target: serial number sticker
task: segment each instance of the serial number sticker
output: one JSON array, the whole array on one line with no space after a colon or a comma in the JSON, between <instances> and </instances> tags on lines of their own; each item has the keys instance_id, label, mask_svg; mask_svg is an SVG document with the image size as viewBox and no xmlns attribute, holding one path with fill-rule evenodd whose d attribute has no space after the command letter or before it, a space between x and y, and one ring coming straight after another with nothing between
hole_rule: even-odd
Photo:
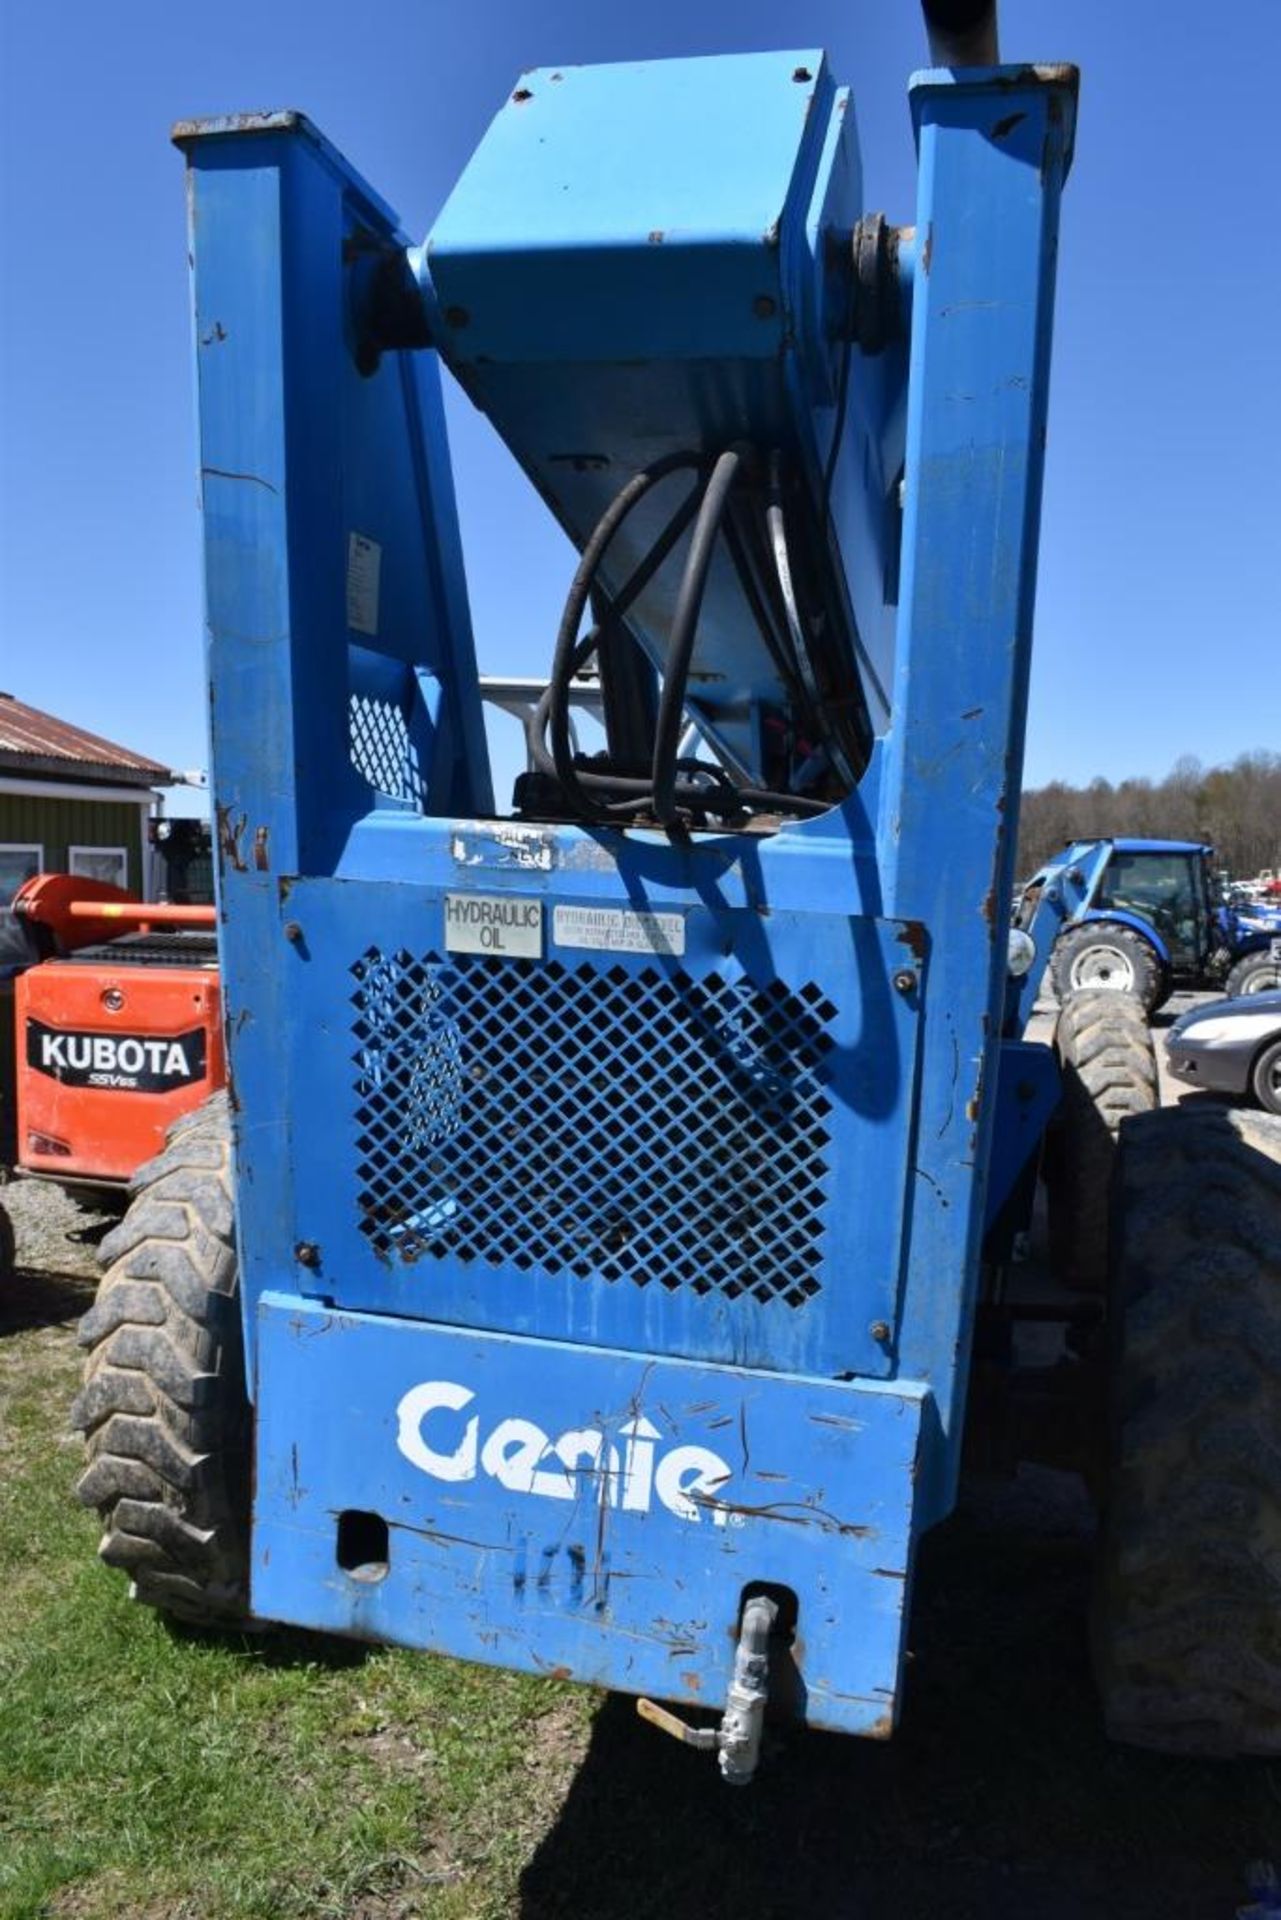
<instances>
[{"instance_id":1,"label":"serial number sticker","mask_svg":"<svg viewBox=\"0 0 1281 1920\"><path fill-rule=\"evenodd\" d=\"M683 956L685 952L685 918L681 913L661 912L652 913L620 908L589 908L557 905L553 915L553 933L556 944L562 947L633 953L642 952Z\"/></svg>"},{"instance_id":2,"label":"serial number sticker","mask_svg":"<svg viewBox=\"0 0 1281 1920\"><path fill-rule=\"evenodd\" d=\"M352 530L349 534L346 581L346 618L349 629L370 636L378 634L382 547L378 542Z\"/></svg>"},{"instance_id":3,"label":"serial number sticker","mask_svg":"<svg viewBox=\"0 0 1281 1920\"><path fill-rule=\"evenodd\" d=\"M509 895L494 896L448 893L445 897L445 945L448 952L522 958L541 958L543 947L543 907L540 901Z\"/></svg>"}]
</instances>

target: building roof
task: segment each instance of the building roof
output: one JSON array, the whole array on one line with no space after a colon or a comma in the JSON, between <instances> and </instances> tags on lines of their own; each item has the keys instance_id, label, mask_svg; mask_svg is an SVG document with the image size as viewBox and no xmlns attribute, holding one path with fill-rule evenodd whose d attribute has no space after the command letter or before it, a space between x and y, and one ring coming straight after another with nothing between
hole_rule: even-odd
<instances>
[{"instance_id":1,"label":"building roof","mask_svg":"<svg viewBox=\"0 0 1281 1920\"><path fill-rule=\"evenodd\" d=\"M79 778L90 782L105 780L141 786L171 782L173 772L165 766L17 700L12 694L0 691L0 772Z\"/></svg>"}]
</instances>

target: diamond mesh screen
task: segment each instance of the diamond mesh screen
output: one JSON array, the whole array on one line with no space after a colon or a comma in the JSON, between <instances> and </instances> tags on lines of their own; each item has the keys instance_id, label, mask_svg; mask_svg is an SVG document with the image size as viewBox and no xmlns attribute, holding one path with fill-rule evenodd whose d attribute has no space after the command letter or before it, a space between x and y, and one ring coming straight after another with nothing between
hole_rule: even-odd
<instances>
[{"instance_id":1,"label":"diamond mesh screen","mask_svg":"<svg viewBox=\"0 0 1281 1920\"><path fill-rule=\"evenodd\" d=\"M353 765L377 792L422 806L422 782L417 756L401 706L392 700L354 692L349 696L349 728L350 754Z\"/></svg>"},{"instance_id":2,"label":"diamond mesh screen","mask_svg":"<svg viewBox=\"0 0 1281 1920\"><path fill-rule=\"evenodd\" d=\"M802 1306L815 1294L827 1202L830 1104L823 1069L836 1010L813 982L796 989L659 971L505 962L485 957L387 954L371 948L352 966L361 1230L380 1255L408 1261L448 1257L539 1272Z\"/></svg>"}]
</instances>

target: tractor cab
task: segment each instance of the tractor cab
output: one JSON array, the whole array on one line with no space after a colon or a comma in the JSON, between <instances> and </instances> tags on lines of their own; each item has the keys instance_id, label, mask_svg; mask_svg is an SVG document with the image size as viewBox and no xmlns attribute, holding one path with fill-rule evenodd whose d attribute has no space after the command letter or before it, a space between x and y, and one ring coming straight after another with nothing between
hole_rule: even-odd
<instances>
[{"instance_id":1,"label":"tractor cab","mask_svg":"<svg viewBox=\"0 0 1281 1920\"><path fill-rule=\"evenodd\" d=\"M1168 952L1170 969L1174 976L1201 975L1217 942L1214 907L1217 903L1210 864L1212 849L1204 845L1176 842L1115 840L1089 906L1096 912L1106 914L1127 913L1149 923L1160 935Z\"/></svg>"}]
</instances>

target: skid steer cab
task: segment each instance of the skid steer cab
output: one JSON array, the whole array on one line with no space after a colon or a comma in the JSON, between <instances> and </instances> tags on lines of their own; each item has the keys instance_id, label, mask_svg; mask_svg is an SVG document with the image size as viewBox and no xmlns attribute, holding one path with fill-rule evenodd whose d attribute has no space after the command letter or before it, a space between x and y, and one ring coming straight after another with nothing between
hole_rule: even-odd
<instances>
[{"instance_id":1,"label":"skid steer cab","mask_svg":"<svg viewBox=\"0 0 1281 1920\"><path fill-rule=\"evenodd\" d=\"M1036 952L1008 923L1030 644L1060 194L1072 153L1078 75L1070 66L998 65L990 7L929 6L937 63L908 89L919 163L916 203L896 226L865 204L854 100L817 48L521 74L422 245L302 114L286 111L180 124L191 215L223 981L233 1090L182 1123L105 1251L112 1265L87 1322L85 1498L103 1514L103 1553L152 1604L205 1623L271 1619L634 1692L651 1724L750 1778L767 1705L810 1725L883 1739L897 1719L917 1541L953 1507L977 1323L1011 1318L991 1275L1059 1094L1054 1052L1024 1040L1009 976ZM506 809L493 796L441 405L442 364L487 417L579 553L557 631L524 638L527 766ZM1127 1731L1170 1721L1139 1625L1147 1560L1117 1555L1107 1688ZM1078 1051L1129 1047L1129 1027L1082 1017Z\"/></svg>"},{"instance_id":2,"label":"skid steer cab","mask_svg":"<svg viewBox=\"0 0 1281 1920\"><path fill-rule=\"evenodd\" d=\"M15 1175L55 1180L91 1205L121 1205L135 1171L159 1152L172 1125L221 1086L225 1078L220 995L213 908L145 903L111 884L66 874L42 874L24 883L0 929L0 972L5 976L0 1014L6 1023L5 1072L0 1094L6 1119L3 1162Z\"/></svg>"},{"instance_id":3,"label":"skid steer cab","mask_svg":"<svg viewBox=\"0 0 1281 1920\"><path fill-rule=\"evenodd\" d=\"M1102 838L1072 842L1025 884L1015 904L1014 925L1031 936L1038 955L1024 982L1030 999L1047 971L1060 1000L1073 991L1102 989L1129 992L1151 1013L1160 1007L1176 987L1222 987L1233 997L1281 988L1281 940L1273 930L1227 903L1214 863L1214 847L1200 842L1133 838Z\"/></svg>"}]
</instances>

